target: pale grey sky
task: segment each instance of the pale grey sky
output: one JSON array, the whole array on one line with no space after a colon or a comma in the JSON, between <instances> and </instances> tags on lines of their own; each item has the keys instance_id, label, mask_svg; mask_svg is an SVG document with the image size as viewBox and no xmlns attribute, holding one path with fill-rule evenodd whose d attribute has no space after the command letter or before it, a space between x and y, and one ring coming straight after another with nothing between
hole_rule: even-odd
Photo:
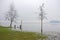
<instances>
[{"instance_id":1,"label":"pale grey sky","mask_svg":"<svg viewBox=\"0 0 60 40\"><path fill-rule=\"evenodd\" d=\"M19 19L28 20L26 21L30 20L34 20L32 21L36 20L34 21L38 20L39 9L38 9L41 4L44 3L45 3L45 10L44 8L45 13L47 13L46 17L49 19L46 21L56 20L60 20L60 0L5 0L0 0L0 19L3 19L4 15L5 13L6 15L6 13L9 9L10 5L12 2L13 1L14 3L14 5L17 11L19 18Z\"/></svg>"},{"instance_id":2,"label":"pale grey sky","mask_svg":"<svg viewBox=\"0 0 60 40\"><path fill-rule=\"evenodd\" d=\"M45 10L44 8L45 13L47 13L46 17L49 19L44 21L48 22L47 21L50 22L48 21L55 20L60 21L60 0L13 0L15 8L17 11L17 13L19 17L18 19L20 20L18 20L19 22L22 18L24 22L25 21L24 23L23 21L23 29L28 30L41 31L40 30L40 23L39 22L35 22L39 20L38 18L39 10L39 6L43 3L45 3ZM1 24L8 25L8 23L4 23L5 22L7 21L5 20L4 20L4 16L7 12L9 9L10 5L12 2L12 0L0 0L0 22L2 22L3 20L3 23ZM60 29L60 24L58 25L51 26L51 24L47 23L45 27L44 26L44 31L47 30L47 31L49 30L52 31L50 30L59 31ZM20 26L20 22L19 23ZM27 21L28 22L26 22L26 21ZM32 21L34 22L31 22ZM39 30L37 30L37 29L38 29Z\"/></svg>"}]
</instances>

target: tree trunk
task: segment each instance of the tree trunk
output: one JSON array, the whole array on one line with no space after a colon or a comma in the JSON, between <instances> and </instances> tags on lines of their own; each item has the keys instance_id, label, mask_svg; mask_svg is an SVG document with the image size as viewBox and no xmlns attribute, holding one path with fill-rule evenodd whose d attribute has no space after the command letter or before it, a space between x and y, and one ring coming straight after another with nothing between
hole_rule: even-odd
<instances>
[{"instance_id":1,"label":"tree trunk","mask_svg":"<svg viewBox=\"0 0 60 40\"><path fill-rule=\"evenodd\" d=\"M41 36L43 33L43 28L42 30L43 26L43 20L41 20Z\"/></svg>"},{"instance_id":2,"label":"tree trunk","mask_svg":"<svg viewBox=\"0 0 60 40\"><path fill-rule=\"evenodd\" d=\"M10 26L10 30L12 27L12 21L11 19Z\"/></svg>"}]
</instances>

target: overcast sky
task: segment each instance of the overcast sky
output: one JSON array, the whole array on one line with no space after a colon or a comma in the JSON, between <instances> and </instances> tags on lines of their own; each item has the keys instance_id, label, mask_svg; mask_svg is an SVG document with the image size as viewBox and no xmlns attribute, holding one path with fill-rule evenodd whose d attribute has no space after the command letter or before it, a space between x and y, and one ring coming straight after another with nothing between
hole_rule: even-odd
<instances>
[{"instance_id":1,"label":"overcast sky","mask_svg":"<svg viewBox=\"0 0 60 40\"><path fill-rule=\"evenodd\" d=\"M45 2L44 6L45 6L44 10L46 14L46 18L47 16L48 20L43 21L46 22L44 21L49 22L52 20L54 21L55 20L59 22L60 20L60 0L4 0L0 0L0 23L3 21L2 25L3 24L4 25L8 25L9 27L8 23L5 23L3 22L6 22L5 17L5 15L8 11L12 2L13 1L13 3L18 15L18 20L19 22L21 19L26 22L23 22L23 28L24 26L23 30L25 28L27 30L32 30L39 31L40 33L40 22L36 22L39 20L38 17L39 12L39 8L43 2L44 4ZM60 29L60 24L58 25L54 24L54 26L50 24L47 23L44 28L44 32L46 29L47 31L49 30L53 30L56 31L54 30L59 31ZM19 24L18 27L20 24L20 22L17 24ZM31 23L31 21L32 21L32 22ZM29 23L26 23L27 22ZM37 29L38 29L39 30L37 30Z\"/></svg>"},{"instance_id":2,"label":"overcast sky","mask_svg":"<svg viewBox=\"0 0 60 40\"><path fill-rule=\"evenodd\" d=\"M39 8L39 6L43 3L45 3L44 7L45 6L44 10L47 15L45 16L49 19L46 21L56 20L60 20L60 0L5 0L0 0L0 19L2 20L4 16L9 9L10 5L12 2L13 1L14 3L15 8L17 11L18 17L19 15L19 21L21 19L25 20L29 21L27 20L33 21L31 20L36 20L34 21L38 20Z\"/></svg>"}]
</instances>

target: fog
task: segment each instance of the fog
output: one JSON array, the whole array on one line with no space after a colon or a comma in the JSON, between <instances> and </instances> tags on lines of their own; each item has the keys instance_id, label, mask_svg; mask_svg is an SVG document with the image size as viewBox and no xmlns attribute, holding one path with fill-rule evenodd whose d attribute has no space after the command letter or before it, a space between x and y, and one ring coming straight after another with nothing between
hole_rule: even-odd
<instances>
[{"instance_id":1,"label":"fog","mask_svg":"<svg viewBox=\"0 0 60 40\"><path fill-rule=\"evenodd\" d=\"M38 17L39 11L40 4L41 6L43 2L44 4L45 2L44 6L45 6L44 10L46 14L46 17L49 19L44 19L44 25L43 30L46 31L55 31L59 32L60 28L60 23L53 23L53 24L49 22L52 21L60 21L60 0L0 0L0 25L9 26L9 21L7 20L5 20L5 15L8 11L12 2L13 2L15 9L17 12L18 16L16 21L17 22L12 24L16 24L18 27L20 24L21 19L23 22L23 30L27 30L25 31L29 30L27 31L33 31L40 32L40 21Z\"/></svg>"}]
</instances>

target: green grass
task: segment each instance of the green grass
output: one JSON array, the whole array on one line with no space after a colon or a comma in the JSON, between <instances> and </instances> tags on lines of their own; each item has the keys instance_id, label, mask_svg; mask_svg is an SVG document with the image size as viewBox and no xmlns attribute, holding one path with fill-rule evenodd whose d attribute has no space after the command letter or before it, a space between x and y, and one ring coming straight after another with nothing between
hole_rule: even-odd
<instances>
[{"instance_id":1,"label":"green grass","mask_svg":"<svg viewBox=\"0 0 60 40\"><path fill-rule=\"evenodd\" d=\"M16 31L12 31L8 29L9 27L8 28L1 26L0 27L0 40L36 40L42 37L45 38L45 36L40 36L40 33L39 35L33 32L26 32Z\"/></svg>"},{"instance_id":2,"label":"green grass","mask_svg":"<svg viewBox=\"0 0 60 40\"><path fill-rule=\"evenodd\" d=\"M16 31L12 31L7 28L0 26L0 40L36 40L36 39L41 37L37 35L33 32L24 32Z\"/></svg>"},{"instance_id":3,"label":"green grass","mask_svg":"<svg viewBox=\"0 0 60 40\"><path fill-rule=\"evenodd\" d=\"M0 26L0 32L9 32L11 30L7 29L10 27L6 27Z\"/></svg>"}]
</instances>

